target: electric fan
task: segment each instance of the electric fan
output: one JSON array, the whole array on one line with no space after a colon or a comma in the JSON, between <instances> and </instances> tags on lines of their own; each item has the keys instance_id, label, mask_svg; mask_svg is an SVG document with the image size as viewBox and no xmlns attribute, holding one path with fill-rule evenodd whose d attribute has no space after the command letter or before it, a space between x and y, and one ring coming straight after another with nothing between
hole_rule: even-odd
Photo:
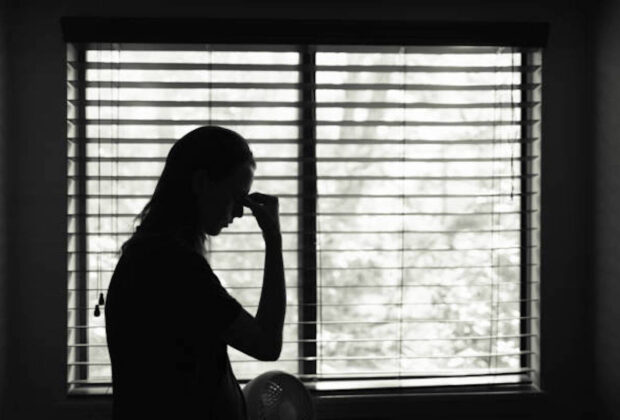
<instances>
[{"instance_id":1,"label":"electric fan","mask_svg":"<svg viewBox=\"0 0 620 420\"><path fill-rule=\"evenodd\" d=\"M263 373L246 384L243 390L246 401L248 420L315 420L315 415L314 405L310 394L302 382L294 376L285 372L276 370Z\"/></svg>"}]
</instances>

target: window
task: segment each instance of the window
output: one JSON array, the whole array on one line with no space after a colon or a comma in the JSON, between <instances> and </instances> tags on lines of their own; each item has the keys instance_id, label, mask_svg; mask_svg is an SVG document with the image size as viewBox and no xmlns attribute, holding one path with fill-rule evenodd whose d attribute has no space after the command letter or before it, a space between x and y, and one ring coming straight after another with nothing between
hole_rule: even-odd
<instances>
[{"instance_id":1,"label":"window","mask_svg":"<svg viewBox=\"0 0 620 420\"><path fill-rule=\"evenodd\" d=\"M317 390L419 386L537 383L539 348L538 226L540 158L539 129L541 50L506 46L339 45L74 43L68 45L68 388L72 393L85 389L112 390L103 316L93 316L101 292L105 293L122 244L134 229L134 219L152 193L169 149L175 140L199 125L218 124L236 130L248 139L258 162L254 189L279 195L288 299L283 352L278 362L258 362L230 348L230 354L237 377L244 382L267 370L280 369L297 375ZM260 292L263 259L261 235L252 217L244 217L210 242L208 258L223 284L251 312L256 309Z\"/></svg>"}]
</instances>

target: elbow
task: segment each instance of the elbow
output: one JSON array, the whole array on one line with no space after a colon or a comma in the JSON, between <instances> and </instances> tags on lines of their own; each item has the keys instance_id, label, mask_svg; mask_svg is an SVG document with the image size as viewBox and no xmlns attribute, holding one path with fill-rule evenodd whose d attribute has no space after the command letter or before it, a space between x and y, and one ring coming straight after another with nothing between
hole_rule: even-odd
<instances>
[{"instance_id":1,"label":"elbow","mask_svg":"<svg viewBox=\"0 0 620 420\"><path fill-rule=\"evenodd\" d=\"M258 359L261 361L265 361L270 362L277 361L279 358L280 353L271 353L267 354L261 355L263 356Z\"/></svg>"},{"instance_id":2,"label":"elbow","mask_svg":"<svg viewBox=\"0 0 620 420\"><path fill-rule=\"evenodd\" d=\"M276 361L280 358L281 352L281 345L275 349L270 353L268 361Z\"/></svg>"},{"instance_id":3,"label":"elbow","mask_svg":"<svg viewBox=\"0 0 620 420\"><path fill-rule=\"evenodd\" d=\"M270 345L265 347L261 353L260 357L258 359L262 361L277 361L280 357L282 349L282 339L273 341Z\"/></svg>"}]
</instances>

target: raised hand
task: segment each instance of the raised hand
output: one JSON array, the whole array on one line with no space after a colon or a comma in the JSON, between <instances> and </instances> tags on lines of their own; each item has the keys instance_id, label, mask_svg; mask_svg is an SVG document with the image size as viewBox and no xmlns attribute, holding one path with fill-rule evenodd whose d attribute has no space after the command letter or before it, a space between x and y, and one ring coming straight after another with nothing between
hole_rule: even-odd
<instances>
[{"instance_id":1,"label":"raised hand","mask_svg":"<svg viewBox=\"0 0 620 420\"><path fill-rule=\"evenodd\" d=\"M279 202L277 197L257 192L248 195L243 201L243 205L250 208L258 223L262 231L265 240L271 240L269 239L279 240L281 239L279 217Z\"/></svg>"}]
</instances>

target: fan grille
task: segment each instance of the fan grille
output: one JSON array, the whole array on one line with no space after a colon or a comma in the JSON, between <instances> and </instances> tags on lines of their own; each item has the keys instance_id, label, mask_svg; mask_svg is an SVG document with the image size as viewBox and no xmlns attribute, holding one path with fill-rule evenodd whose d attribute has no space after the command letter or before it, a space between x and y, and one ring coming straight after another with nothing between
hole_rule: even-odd
<instances>
[{"instance_id":1,"label":"fan grille","mask_svg":"<svg viewBox=\"0 0 620 420\"><path fill-rule=\"evenodd\" d=\"M306 388L301 381L293 376L284 372L275 371L262 374L246 385L244 392L248 405L249 419L270 420L314 420L314 406L311 398Z\"/></svg>"}]
</instances>

